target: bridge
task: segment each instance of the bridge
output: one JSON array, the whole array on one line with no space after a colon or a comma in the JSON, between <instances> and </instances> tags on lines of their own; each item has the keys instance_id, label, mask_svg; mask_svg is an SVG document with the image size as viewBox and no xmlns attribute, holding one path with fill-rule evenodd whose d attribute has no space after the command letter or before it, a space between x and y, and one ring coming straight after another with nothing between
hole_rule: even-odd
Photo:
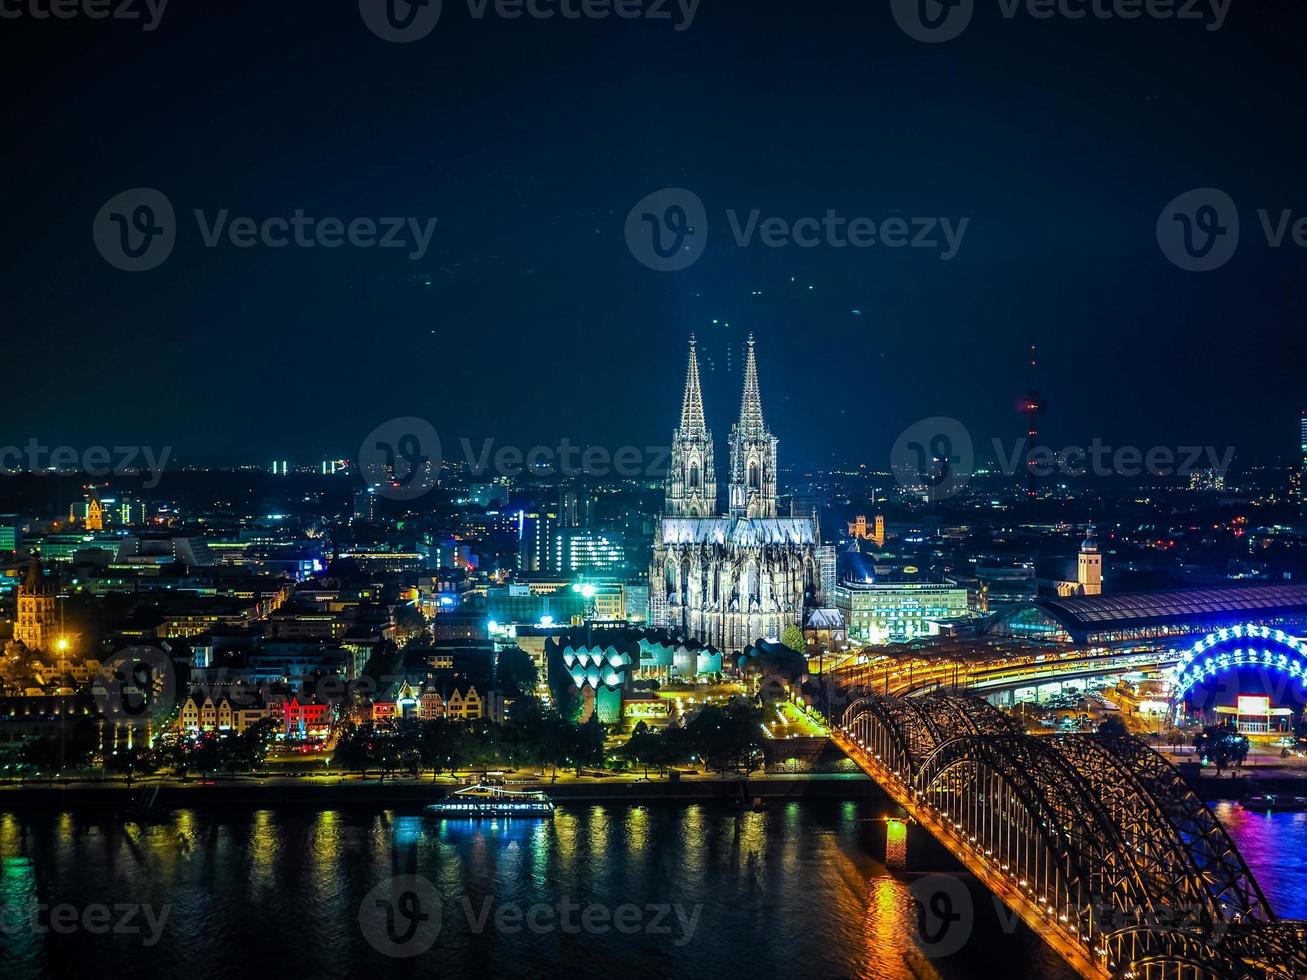
<instances>
[{"instance_id":1,"label":"bridge","mask_svg":"<svg viewBox=\"0 0 1307 980\"><path fill-rule=\"evenodd\" d=\"M1278 919L1225 830L1170 763L1138 740L1094 735L1031 736L1003 712L982 699L932 694L921 697L864 696L847 706L831 737L909 816L949 849L970 871L1084 977L1176 980L1307 977L1307 924Z\"/></svg>"}]
</instances>

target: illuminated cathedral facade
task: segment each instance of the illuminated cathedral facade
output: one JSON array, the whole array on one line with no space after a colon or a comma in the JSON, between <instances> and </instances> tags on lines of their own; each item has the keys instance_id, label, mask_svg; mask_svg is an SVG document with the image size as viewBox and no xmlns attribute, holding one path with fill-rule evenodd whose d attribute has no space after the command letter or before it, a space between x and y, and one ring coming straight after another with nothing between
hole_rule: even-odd
<instances>
[{"instance_id":1,"label":"illuminated cathedral facade","mask_svg":"<svg viewBox=\"0 0 1307 980\"><path fill-rule=\"evenodd\" d=\"M786 625L802 625L805 607L822 585L818 563L819 530L814 516L777 516L777 440L767 427L762 410L753 338L749 337L740 415L730 434L726 515L719 513L712 436L705 419L695 341L691 340L680 425L674 432L665 487L664 513L657 523L650 574L650 624L677 632L730 652L738 651L761 638L779 640Z\"/></svg>"}]
</instances>

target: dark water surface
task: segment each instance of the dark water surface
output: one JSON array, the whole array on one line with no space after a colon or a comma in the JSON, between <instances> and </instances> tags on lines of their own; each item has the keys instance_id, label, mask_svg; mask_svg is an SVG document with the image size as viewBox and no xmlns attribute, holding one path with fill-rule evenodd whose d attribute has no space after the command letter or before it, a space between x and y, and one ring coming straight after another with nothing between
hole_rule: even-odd
<instances>
[{"instance_id":1,"label":"dark water surface","mask_svg":"<svg viewBox=\"0 0 1307 980\"><path fill-rule=\"evenodd\" d=\"M713 805L563 805L552 821L438 822L414 813L370 809L245 811L214 809L178 810L149 823L67 814L0 814L1 978L61 976L203 978L407 976L519 976L728 978L739 977L987 978L997 976L1072 977L1058 959L969 880L957 904L967 942L948 956L922 942L910 887L922 875L891 873L878 861L884 849L873 803L785 803L763 812L740 813ZM1279 912L1307 918L1307 814L1266 818L1223 806L1222 813ZM44 910L31 929L31 909L66 904L75 924L56 935Z\"/></svg>"}]
</instances>

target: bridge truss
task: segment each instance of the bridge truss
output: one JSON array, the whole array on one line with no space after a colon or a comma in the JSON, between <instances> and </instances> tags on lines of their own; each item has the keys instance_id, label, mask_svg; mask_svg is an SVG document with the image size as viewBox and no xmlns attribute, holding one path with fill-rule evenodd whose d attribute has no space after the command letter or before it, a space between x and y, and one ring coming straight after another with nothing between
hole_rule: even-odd
<instances>
[{"instance_id":1,"label":"bridge truss","mask_svg":"<svg viewBox=\"0 0 1307 980\"><path fill-rule=\"evenodd\" d=\"M1160 980L1237 980L1254 977L1307 979L1307 926L1276 917L1227 833L1169 762L1137 740L1090 735L1030 736L1015 720L981 699L934 695L920 698L864 697L847 706L833 737L915 820L936 837L1084 976Z\"/></svg>"}]
</instances>

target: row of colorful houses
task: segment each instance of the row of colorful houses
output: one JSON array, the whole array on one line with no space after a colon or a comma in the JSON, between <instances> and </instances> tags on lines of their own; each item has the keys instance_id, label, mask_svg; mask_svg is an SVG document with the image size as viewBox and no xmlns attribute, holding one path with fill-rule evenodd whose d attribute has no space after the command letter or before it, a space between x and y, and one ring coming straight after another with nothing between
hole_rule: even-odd
<instances>
[{"instance_id":1,"label":"row of colorful houses","mask_svg":"<svg viewBox=\"0 0 1307 980\"><path fill-rule=\"evenodd\" d=\"M297 696L277 694L246 696L196 692L183 700L178 713L177 726L184 731L231 731L242 733L264 718L277 718L283 735L294 738L324 738L331 726L333 705ZM424 687L403 681L370 702L369 717L374 721L407 718L426 720L444 719L471 720L485 717L485 703L473 684L468 684L465 688L453 687L443 694L433 686Z\"/></svg>"}]
</instances>

